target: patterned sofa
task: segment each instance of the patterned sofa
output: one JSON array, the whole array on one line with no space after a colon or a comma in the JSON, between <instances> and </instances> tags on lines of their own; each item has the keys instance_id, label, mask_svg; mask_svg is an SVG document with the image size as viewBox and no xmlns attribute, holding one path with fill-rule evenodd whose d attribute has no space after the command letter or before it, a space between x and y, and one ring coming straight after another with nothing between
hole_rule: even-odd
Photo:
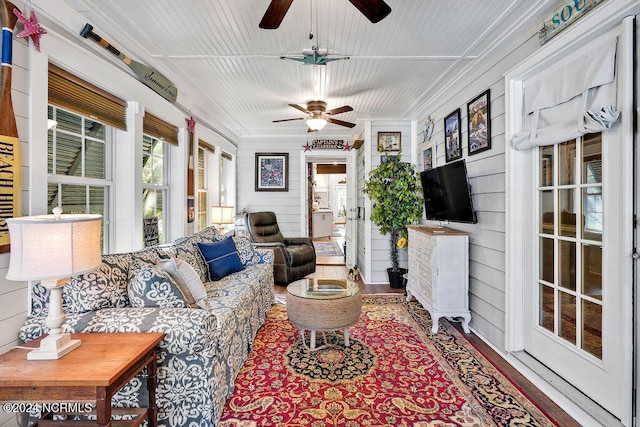
<instances>
[{"instance_id":1,"label":"patterned sofa","mask_svg":"<svg viewBox=\"0 0 640 427\"><path fill-rule=\"evenodd\" d=\"M157 389L158 421L161 426L207 426L216 425L225 402L232 392L235 378L248 356L255 335L264 322L274 298L273 251L254 248L247 238L233 237L243 268L217 281L208 281L208 268L196 244L224 240L215 227L210 227L194 235L179 239L173 243L145 249L137 252L103 255L103 263L98 270L73 278L63 289L63 303L67 317L64 329L71 332L162 332L167 335L159 345ZM189 262L204 284L206 291L206 308L132 307L128 292L135 268L146 265L152 270L163 257ZM20 332L20 339L26 342L46 332L45 320L49 298L48 291L40 285L34 285L32 295L32 312ZM147 396L144 375L140 375L124 387L114 398L114 406L134 407L147 405Z\"/></svg>"}]
</instances>

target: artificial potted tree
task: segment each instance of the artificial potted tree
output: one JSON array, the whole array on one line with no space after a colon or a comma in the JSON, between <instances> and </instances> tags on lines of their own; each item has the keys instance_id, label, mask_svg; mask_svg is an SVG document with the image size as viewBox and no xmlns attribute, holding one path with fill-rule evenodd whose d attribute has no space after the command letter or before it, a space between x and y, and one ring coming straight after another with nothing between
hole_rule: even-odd
<instances>
[{"instance_id":1,"label":"artificial potted tree","mask_svg":"<svg viewBox=\"0 0 640 427\"><path fill-rule=\"evenodd\" d=\"M390 243L392 267L387 269L389 277L389 283L392 288L402 288L404 284L403 276L407 269L400 269L398 261L398 246L405 247L407 235L407 225L420 220L422 216L423 206L419 174L412 163L402 161L401 152L396 156L386 156L377 168L369 172L369 179L365 182L364 191L372 201L372 212L370 218L378 227L382 235L390 234Z\"/></svg>"}]
</instances>

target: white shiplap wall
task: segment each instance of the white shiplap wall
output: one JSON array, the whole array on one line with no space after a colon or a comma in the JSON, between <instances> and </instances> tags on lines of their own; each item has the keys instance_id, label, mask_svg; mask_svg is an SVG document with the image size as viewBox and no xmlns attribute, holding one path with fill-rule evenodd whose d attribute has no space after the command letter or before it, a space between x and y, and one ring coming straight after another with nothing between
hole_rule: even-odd
<instances>
[{"instance_id":1,"label":"white shiplap wall","mask_svg":"<svg viewBox=\"0 0 640 427\"><path fill-rule=\"evenodd\" d=\"M28 291L26 282L9 281L5 278L9 264L10 254L1 254L0 259L0 354L9 350L18 344L18 331L26 320L28 308ZM29 66L29 47L24 39L15 39L13 45L12 98L21 145L23 165L28 164L29 146L28 142L29 132L28 124L29 96L28 70ZM14 413L0 411L0 426L11 426L18 425ZM24 165L22 171L23 189L27 188L28 169ZM23 213L27 214L26 192L23 192Z\"/></svg>"},{"instance_id":2,"label":"white shiplap wall","mask_svg":"<svg viewBox=\"0 0 640 427\"><path fill-rule=\"evenodd\" d=\"M377 138L378 132L401 132L401 151L403 160L407 162L411 162L412 145L411 122L406 120L373 121L371 124L370 155L370 161L371 169L375 169L380 163L382 155L396 155L396 152L382 153L377 151ZM387 268L392 266L390 255L390 236L380 234L376 225L370 221L371 233L371 237L369 242L365 242L365 247L371 252L371 264L370 277L366 277L366 283L388 283ZM400 267L406 267L406 250L400 250L399 255ZM367 209L366 218L368 219L371 214L371 209ZM367 180L369 171L365 171L366 178Z\"/></svg>"},{"instance_id":3,"label":"white shiplap wall","mask_svg":"<svg viewBox=\"0 0 640 427\"><path fill-rule=\"evenodd\" d=\"M266 138L242 138L239 143L239 149L237 153L237 212L244 208L247 212L270 211L275 212L281 232L286 237L296 237L306 235L307 231L301 227L301 218L304 214L301 207L301 194L303 182L307 182L301 177L302 147L306 142L305 137L288 138L278 137L270 137ZM255 153L289 153L288 192L255 192Z\"/></svg>"},{"instance_id":4,"label":"white shiplap wall","mask_svg":"<svg viewBox=\"0 0 640 427\"><path fill-rule=\"evenodd\" d=\"M449 223L448 227L470 232L470 306L472 313L471 327L498 348L505 349L505 252L506 203L505 182L505 147L507 143L505 135L505 96L504 73L539 48L535 27L519 32L519 37L510 39L492 51L470 70L449 86L440 88L439 92L423 110L423 117L430 115L435 118L435 130L432 138L437 146L437 166L445 163L443 118L456 109L460 107L463 151L463 157L466 161L474 206L478 220L477 224ZM491 92L491 149L471 156L467 153L467 117L466 104L488 88Z\"/></svg>"},{"instance_id":5,"label":"white shiplap wall","mask_svg":"<svg viewBox=\"0 0 640 427\"><path fill-rule=\"evenodd\" d=\"M10 258L9 254L1 254L0 259L0 353L5 352L17 344L17 332L26 319L28 306L27 297L27 283L5 280ZM24 39L14 39L13 49L12 98L21 146L23 165L28 164L29 148L28 140L29 134L28 120L29 106L29 82L28 78L29 56L29 47ZM22 171L23 189L27 188L28 169L24 165ZM23 190L23 213L28 214L26 192ZM4 419L0 411L0 425Z\"/></svg>"}]
</instances>

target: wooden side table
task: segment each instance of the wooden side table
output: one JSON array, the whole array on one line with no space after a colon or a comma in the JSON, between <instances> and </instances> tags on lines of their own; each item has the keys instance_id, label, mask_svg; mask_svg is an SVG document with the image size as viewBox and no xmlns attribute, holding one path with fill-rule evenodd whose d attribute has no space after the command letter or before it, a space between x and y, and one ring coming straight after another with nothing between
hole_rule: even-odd
<instances>
[{"instance_id":1,"label":"wooden side table","mask_svg":"<svg viewBox=\"0 0 640 427\"><path fill-rule=\"evenodd\" d=\"M86 334L72 334L72 339L80 339L82 343L80 347L57 360L27 360L26 355L29 350L22 348L15 348L0 356L0 401L16 403L16 407L27 407L40 403L46 404L60 402L65 404L57 406L63 408L71 406L75 403L96 403L97 426L125 425L138 426L147 417L149 426L153 427L157 426L157 408L155 400L157 360L156 359L156 346L164 337L164 333L90 333ZM124 422L111 421L112 410L111 397L146 367L148 372L147 385L149 396L149 408L135 408L113 411L120 413L135 414L135 419ZM42 417L37 425L41 426L63 425L58 421L52 420L53 413L49 412ZM27 343L24 347L38 347L40 338Z\"/></svg>"},{"instance_id":2,"label":"wooden side table","mask_svg":"<svg viewBox=\"0 0 640 427\"><path fill-rule=\"evenodd\" d=\"M286 308L289 319L293 325L300 329L302 341L306 347L304 331L310 330L310 339L309 350L314 351L319 350L327 346L325 338L325 346L316 347L316 332L323 331L343 330L345 348L350 346L348 328L355 325L359 320L361 312L362 301L359 286L356 282L339 279L321 278L304 278L287 285L287 301Z\"/></svg>"}]
</instances>

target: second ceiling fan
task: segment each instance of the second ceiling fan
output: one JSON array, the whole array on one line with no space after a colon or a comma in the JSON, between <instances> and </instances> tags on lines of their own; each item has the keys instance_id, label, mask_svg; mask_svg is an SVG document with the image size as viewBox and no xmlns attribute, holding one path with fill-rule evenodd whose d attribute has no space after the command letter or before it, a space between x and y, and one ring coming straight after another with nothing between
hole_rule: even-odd
<instances>
[{"instance_id":1,"label":"second ceiling fan","mask_svg":"<svg viewBox=\"0 0 640 427\"><path fill-rule=\"evenodd\" d=\"M308 115L309 116L296 118L276 120L272 121L275 123L280 122L301 120L305 120L309 128L309 132L321 130L326 123L330 123L350 128L353 128L356 124L329 117L338 114L353 111L353 108L347 105L326 111L326 103L323 101L311 101L307 103L307 108L304 108L296 104L287 104L292 107Z\"/></svg>"},{"instance_id":2,"label":"second ceiling fan","mask_svg":"<svg viewBox=\"0 0 640 427\"><path fill-rule=\"evenodd\" d=\"M272 0L258 27L265 29L275 29L279 27L293 1L294 0ZM377 23L386 17L391 12L391 8L382 0L349 0L362 14L373 23Z\"/></svg>"}]
</instances>

